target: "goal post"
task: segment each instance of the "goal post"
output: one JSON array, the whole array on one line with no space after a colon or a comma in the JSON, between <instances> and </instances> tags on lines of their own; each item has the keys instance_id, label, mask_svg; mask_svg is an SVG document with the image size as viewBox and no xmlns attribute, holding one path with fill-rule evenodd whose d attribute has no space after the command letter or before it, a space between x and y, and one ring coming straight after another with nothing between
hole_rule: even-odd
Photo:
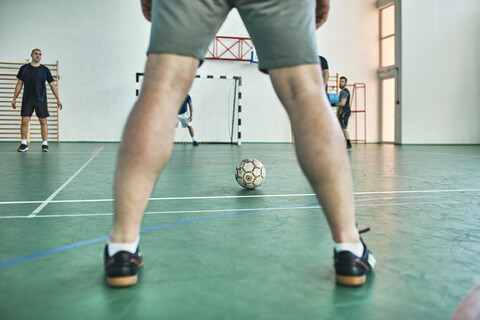
<instances>
[{"instance_id":1,"label":"goal post","mask_svg":"<svg viewBox=\"0 0 480 320\"><path fill-rule=\"evenodd\" d=\"M192 100L192 126L194 133L195 140L199 143L208 144L241 144L241 121L240 117L241 107L241 92L242 78L235 76L212 76L214 75L203 76L197 75L194 80L191 88L189 92ZM175 143L192 143L188 128L182 128L182 126L180 122L175 130ZM137 86L136 95L139 95L143 78L143 73L137 73L136 78Z\"/></svg>"}]
</instances>

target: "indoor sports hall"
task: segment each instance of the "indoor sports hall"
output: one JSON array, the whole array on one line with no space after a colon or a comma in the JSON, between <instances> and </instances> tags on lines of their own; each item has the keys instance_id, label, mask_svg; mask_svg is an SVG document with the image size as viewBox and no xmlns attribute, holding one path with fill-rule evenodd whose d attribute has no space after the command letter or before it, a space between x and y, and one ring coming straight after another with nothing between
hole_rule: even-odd
<instances>
[{"instance_id":1,"label":"indoor sports hall","mask_svg":"<svg viewBox=\"0 0 480 320\"><path fill-rule=\"evenodd\" d=\"M347 130L353 147L347 150L353 181L357 229L370 229L361 235L378 262L362 287L344 287L335 283L332 236L318 199L298 163L295 140L288 117L267 75L259 71L256 50L236 9L231 12L213 41L189 91L193 109L192 124L199 146L194 146L187 128L176 127L172 156L153 189L141 227L140 247L144 260L135 286L114 289L106 284L103 258L114 216L114 176L123 128L142 88L151 24L143 17L139 1L114 0L96 1L0 1L0 319L25 319L480 319L480 72L477 61L480 49L479 26L480 2L473 0L331 0L328 21L316 31L318 53L329 61L327 89L331 100L341 98L340 77L348 78L351 112ZM28 129L28 150L20 153L22 91L13 110L12 102L21 66L32 62L31 51L36 48L42 49L42 65L49 67L64 108L59 109L52 88L47 85L49 153L42 149L41 125L34 114ZM259 159L267 172L263 183L255 189L245 189L236 182L237 165L247 158Z\"/></svg>"}]
</instances>

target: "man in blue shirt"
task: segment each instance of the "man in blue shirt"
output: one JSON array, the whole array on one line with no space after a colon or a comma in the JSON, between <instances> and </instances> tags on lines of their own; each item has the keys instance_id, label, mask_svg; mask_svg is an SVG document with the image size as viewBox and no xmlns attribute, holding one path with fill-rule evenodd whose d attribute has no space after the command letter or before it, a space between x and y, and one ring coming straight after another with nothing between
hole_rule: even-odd
<instances>
[{"instance_id":1,"label":"man in blue shirt","mask_svg":"<svg viewBox=\"0 0 480 320\"><path fill-rule=\"evenodd\" d=\"M183 128L188 128L190 135L192 139L193 146L198 146L198 142L194 139L194 132L193 128L191 124L193 111L192 99L191 99L190 95L187 94L187 96L178 114L177 123L177 127L179 122L181 122Z\"/></svg>"},{"instance_id":2,"label":"man in blue shirt","mask_svg":"<svg viewBox=\"0 0 480 320\"><path fill-rule=\"evenodd\" d=\"M47 102L45 81L48 83L57 100L58 107L62 109L63 105L59 98L58 92L54 80L48 67L40 64L42 53L40 49L34 49L31 54L32 62L21 67L17 75L18 81L16 85L15 91L12 103L12 108L16 110L16 100L22 89L23 85L25 85L23 94L21 112L22 119L21 126L21 144L17 151L24 152L28 150L27 139L29 123L34 110L40 122L42 138L43 141L42 146L42 152L48 152L48 133L47 118L49 115Z\"/></svg>"}]
</instances>

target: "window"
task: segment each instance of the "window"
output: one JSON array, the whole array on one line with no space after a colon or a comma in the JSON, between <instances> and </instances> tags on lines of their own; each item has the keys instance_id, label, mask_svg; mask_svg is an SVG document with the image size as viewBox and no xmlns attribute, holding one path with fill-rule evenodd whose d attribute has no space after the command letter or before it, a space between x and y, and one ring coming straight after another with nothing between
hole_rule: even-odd
<instances>
[{"instance_id":1,"label":"window","mask_svg":"<svg viewBox=\"0 0 480 320\"><path fill-rule=\"evenodd\" d=\"M395 6L392 4L380 10L380 66L381 68L390 66L395 65Z\"/></svg>"}]
</instances>

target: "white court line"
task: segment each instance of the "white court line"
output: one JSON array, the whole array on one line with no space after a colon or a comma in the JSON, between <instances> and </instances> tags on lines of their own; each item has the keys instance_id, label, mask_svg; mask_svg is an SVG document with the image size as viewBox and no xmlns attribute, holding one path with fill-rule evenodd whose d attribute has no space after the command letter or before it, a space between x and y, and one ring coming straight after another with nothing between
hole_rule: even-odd
<instances>
[{"instance_id":1,"label":"white court line","mask_svg":"<svg viewBox=\"0 0 480 320\"><path fill-rule=\"evenodd\" d=\"M431 154L440 155L444 155L458 157L462 157L475 159L480 158L480 155L476 155L458 154L448 153L436 152L418 151L417 152L413 152L414 154L417 153Z\"/></svg>"},{"instance_id":2,"label":"white court line","mask_svg":"<svg viewBox=\"0 0 480 320\"><path fill-rule=\"evenodd\" d=\"M89 151L68 151L62 151L61 154L84 154ZM0 154L11 154L13 155L18 154L18 151L14 150L16 151L0 152ZM105 155L106 154L111 154L116 155L119 153L116 151L105 151L101 154ZM39 150L41 151L31 151L28 153L42 153L43 151ZM103 148L101 147L100 147L96 149Z\"/></svg>"},{"instance_id":3,"label":"white court line","mask_svg":"<svg viewBox=\"0 0 480 320\"><path fill-rule=\"evenodd\" d=\"M198 200L221 199L244 198L258 198L281 197L302 197L315 196L315 194L312 193L308 194L285 194L263 195L253 195L231 196L206 196L184 197L172 197L154 198L150 198L149 201L179 200ZM423 193L444 193L467 192L480 192L480 189L453 189L451 190L416 190L394 191L383 191L361 192L354 192L353 195L362 195L385 194L400 194ZM54 200L48 202L50 203L77 203L100 202L112 202L114 199L84 199L80 200ZM45 201L6 201L4 202L0 202L0 205L23 204L29 204L42 203Z\"/></svg>"},{"instance_id":4,"label":"white court line","mask_svg":"<svg viewBox=\"0 0 480 320\"><path fill-rule=\"evenodd\" d=\"M172 211L163 211L145 212L145 215L170 214L204 213L236 212L249 211L274 211L279 210L302 209L317 209L322 208L318 205L314 205L310 206L300 206L282 207L260 208L236 209L235 208L229 209L200 210ZM410 202L398 203L376 204L356 204L355 207L368 207L391 206L421 205L428 205L451 204L461 204L467 202L453 201L447 201L443 202ZM107 216L113 216L113 213L88 213L84 214L65 214L45 215L37 216L34 218L52 218L75 217ZM24 216L0 216L0 219L24 219L30 217Z\"/></svg>"},{"instance_id":5,"label":"white court line","mask_svg":"<svg viewBox=\"0 0 480 320\"><path fill-rule=\"evenodd\" d=\"M431 184L444 185L448 186L452 184L448 182L446 182L434 181L420 178L418 177L414 177L406 175L390 174L385 174L384 172L380 171L373 171L371 172L379 174L383 177L389 177L405 179L431 183Z\"/></svg>"},{"instance_id":6,"label":"white court line","mask_svg":"<svg viewBox=\"0 0 480 320\"><path fill-rule=\"evenodd\" d=\"M104 146L101 146L101 147L94 151L91 155L89 160L71 177L60 187L53 193L39 206L28 216L29 218L34 217L49 203L50 203L52 199L68 185L85 167L103 150Z\"/></svg>"},{"instance_id":7,"label":"white court line","mask_svg":"<svg viewBox=\"0 0 480 320\"><path fill-rule=\"evenodd\" d=\"M450 190L416 190L396 191L387 191L367 192L355 192L352 194L357 195L380 194L398 194L419 193L435 193L466 192L479 192L480 190L480 189L454 189Z\"/></svg>"}]
</instances>

